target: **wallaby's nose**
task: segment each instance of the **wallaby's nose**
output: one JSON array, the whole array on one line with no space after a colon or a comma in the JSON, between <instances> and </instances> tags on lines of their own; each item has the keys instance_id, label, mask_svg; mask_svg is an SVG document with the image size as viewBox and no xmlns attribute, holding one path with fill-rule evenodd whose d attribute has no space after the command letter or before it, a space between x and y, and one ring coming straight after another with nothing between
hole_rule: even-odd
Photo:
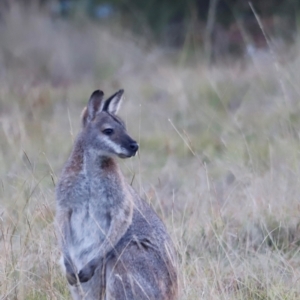
<instances>
[{"instance_id":1,"label":"wallaby's nose","mask_svg":"<svg viewBox=\"0 0 300 300\"><path fill-rule=\"evenodd\" d=\"M133 141L135 142L131 142L129 146L132 151L133 152L137 152L137 151L139 147L140 146L136 143L138 142Z\"/></svg>"}]
</instances>

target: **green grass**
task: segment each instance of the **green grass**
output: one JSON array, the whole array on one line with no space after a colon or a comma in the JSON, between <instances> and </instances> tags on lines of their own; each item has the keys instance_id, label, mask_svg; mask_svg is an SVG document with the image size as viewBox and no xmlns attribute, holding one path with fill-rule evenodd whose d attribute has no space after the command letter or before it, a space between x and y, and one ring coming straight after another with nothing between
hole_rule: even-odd
<instances>
[{"instance_id":1,"label":"green grass","mask_svg":"<svg viewBox=\"0 0 300 300\"><path fill-rule=\"evenodd\" d=\"M86 25L86 31L74 29L70 24L49 25L48 18L33 14L29 20L19 15L6 16L8 27L0 32L0 115L0 299L70 299L65 279L58 264L59 254L53 224L55 209L54 187L80 126L79 116L92 91L97 88L103 89L107 95L122 87L127 92L120 114L126 122L130 134L140 142L141 148L138 157L120 162L123 171L138 191L155 209L165 222L177 248L181 299L299 299L300 256L299 251L300 232L299 205L300 183L300 150L299 131L300 120L299 87L299 55L282 62L256 58L221 66L204 67L204 62L195 60L193 64L183 65L169 60L163 49L154 48L146 50L129 34L118 35L111 29Z\"/></svg>"}]
</instances>

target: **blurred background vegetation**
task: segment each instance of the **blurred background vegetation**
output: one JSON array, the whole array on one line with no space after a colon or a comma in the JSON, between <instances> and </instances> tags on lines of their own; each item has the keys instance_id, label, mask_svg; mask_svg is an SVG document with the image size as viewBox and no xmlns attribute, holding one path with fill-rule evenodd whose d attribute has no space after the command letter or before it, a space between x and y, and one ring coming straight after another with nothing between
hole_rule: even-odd
<instances>
[{"instance_id":1,"label":"blurred background vegetation","mask_svg":"<svg viewBox=\"0 0 300 300\"><path fill-rule=\"evenodd\" d=\"M258 15L265 32L269 37L276 38L277 44L294 41L299 24L300 2L296 0L254 0L250 2L245 0L152 0L146 1L132 0L3 0L0 7L2 18L12 4L19 3L26 7L34 6L56 17L75 19L84 15L95 21L102 22L117 22L123 27L141 36L147 35L147 40L158 43L161 45L179 48L183 46L196 47L203 47L207 54L211 58L229 53L242 55L245 51L252 51L266 46L266 40L255 17L253 7Z\"/></svg>"},{"instance_id":2,"label":"blurred background vegetation","mask_svg":"<svg viewBox=\"0 0 300 300\"><path fill-rule=\"evenodd\" d=\"M58 263L59 257L53 225L55 210L55 183L80 128L79 116L93 90L101 89L108 95L121 88L125 89L126 100L120 111L130 133L140 144L139 157L119 161L128 181L132 181L139 194L153 206L168 228L178 251L181 292L180 300L198 299L217 300L257 300L300 299L300 207L299 203L300 185L300 77L299 0L255 0L251 1L199 0L98 1L94 0L0 0L0 299L38 300L43 299L70 299L66 281Z\"/></svg>"}]
</instances>

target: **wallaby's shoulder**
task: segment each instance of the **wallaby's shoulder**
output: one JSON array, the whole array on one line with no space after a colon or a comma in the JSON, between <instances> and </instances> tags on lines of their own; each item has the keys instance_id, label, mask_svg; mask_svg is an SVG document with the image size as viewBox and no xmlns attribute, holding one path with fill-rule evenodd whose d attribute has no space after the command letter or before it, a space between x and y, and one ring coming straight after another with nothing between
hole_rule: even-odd
<instances>
[{"instance_id":1,"label":"wallaby's shoulder","mask_svg":"<svg viewBox=\"0 0 300 300\"><path fill-rule=\"evenodd\" d=\"M135 239L142 239L147 236L148 242L158 245L162 244L163 242L167 240L171 242L165 226L163 222L159 216L155 212L153 208L145 200L141 198L135 190L128 184L128 188L134 203L134 208L132 222L130 227L125 238L126 240Z\"/></svg>"},{"instance_id":2,"label":"wallaby's shoulder","mask_svg":"<svg viewBox=\"0 0 300 300\"><path fill-rule=\"evenodd\" d=\"M63 201L71 197L70 193L72 193L72 199L75 195L73 194L84 189L83 187L86 179L84 172L84 142L80 135L79 135L74 145L70 155L65 165L62 170L61 175L56 187L56 193L58 201Z\"/></svg>"},{"instance_id":3,"label":"wallaby's shoulder","mask_svg":"<svg viewBox=\"0 0 300 300\"><path fill-rule=\"evenodd\" d=\"M76 177L76 175L78 175L83 172L84 168L84 143L81 137L82 136L79 136L76 141L74 145L70 156L63 170L63 175L65 176Z\"/></svg>"}]
</instances>

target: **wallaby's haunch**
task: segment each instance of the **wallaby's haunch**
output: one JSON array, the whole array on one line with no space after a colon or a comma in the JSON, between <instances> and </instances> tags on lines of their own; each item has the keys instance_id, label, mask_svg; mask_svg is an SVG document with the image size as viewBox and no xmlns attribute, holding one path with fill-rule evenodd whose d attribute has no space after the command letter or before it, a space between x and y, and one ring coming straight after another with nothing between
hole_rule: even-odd
<instances>
[{"instance_id":1,"label":"wallaby's haunch","mask_svg":"<svg viewBox=\"0 0 300 300\"><path fill-rule=\"evenodd\" d=\"M133 189L124 179L116 162L115 157L127 158L135 155L138 149L138 145L127 133L123 121L116 115L123 96L123 90L119 91L105 101L103 92L98 90L93 93L82 115L82 129L76 140L71 154L63 170L56 189L57 203L56 220L58 238L62 253L62 262L73 298L78 299L96 300L103 299L133 300L152 299L177 299L177 277L175 253L171 240L163 223L149 205L141 199Z\"/></svg>"}]
</instances>

